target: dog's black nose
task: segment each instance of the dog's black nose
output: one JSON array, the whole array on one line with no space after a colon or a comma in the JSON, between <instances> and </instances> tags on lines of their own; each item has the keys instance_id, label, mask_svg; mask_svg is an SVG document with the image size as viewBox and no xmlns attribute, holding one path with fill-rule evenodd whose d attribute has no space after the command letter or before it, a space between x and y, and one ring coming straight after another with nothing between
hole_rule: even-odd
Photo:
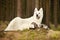
<instances>
[{"instance_id":1,"label":"dog's black nose","mask_svg":"<svg viewBox=\"0 0 60 40\"><path fill-rule=\"evenodd\" d=\"M36 16L38 17L38 13Z\"/></svg>"},{"instance_id":2,"label":"dog's black nose","mask_svg":"<svg viewBox=\"0 0 60 40\"><path fill-rule=\"evenodd\" d=\"M39 19L41 17L37 14L36 13L36 18Z\"/></svg>"}]
</instances>

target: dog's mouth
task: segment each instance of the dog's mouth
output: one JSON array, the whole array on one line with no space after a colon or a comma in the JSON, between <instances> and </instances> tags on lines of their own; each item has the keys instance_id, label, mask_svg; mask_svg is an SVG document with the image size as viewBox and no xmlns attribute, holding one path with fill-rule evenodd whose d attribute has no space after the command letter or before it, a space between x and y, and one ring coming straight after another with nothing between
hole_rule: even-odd
<instances>
[{"instance_id":1,"label":"dog's mouth","mask_svg":"<svg viewBox=\"0 0 60 40\"><path fill-rule=\"evenodd\" d=\"M39 18L41 17L37 15L36 16L38 20Z\"/></svg>"}]
</instances>

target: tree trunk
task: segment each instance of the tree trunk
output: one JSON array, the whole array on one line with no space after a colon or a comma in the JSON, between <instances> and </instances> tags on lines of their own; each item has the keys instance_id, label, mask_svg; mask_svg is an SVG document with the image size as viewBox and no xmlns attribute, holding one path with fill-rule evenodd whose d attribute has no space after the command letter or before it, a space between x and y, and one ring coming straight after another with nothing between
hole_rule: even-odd
<instances>
[{"instance_id":1,"label":"tree trunk","mask_svg":"<svg viewBox=\"0 0 60 40\"><path fill-rule=\"evenodd\" d=\"M1 15L2 5L1 6L2 1L0 0L0 21L1 19Z\"/></svg>"},{"instance_id":2,"label":"tree trunk","mask_svg":"<svg viewBox=\"0 0 60 40\"><path fill-rule=\"evenodd\" d=\"M50 0L46 0L46 23L50 29Z\"/></svg>"},{"instance_id":3,"label":"tree trunk","mask_svg":"<svg viewBox=\"0 0 60 40\"><path fill-rule=\"evenodd\" d=\"M17 0L14 0L14 17L18 16L17 15Z\"/></svg>"},{"instance_id":4,"label":"tree trunk","mask_svg":"<svg viewBox=\"0 0 60 40\"><path fill-rule=\"evenodd\" d=\"M22 15L22 4L21 0L17 0L17 16L21 17Z\"/></svg>"},{"instance_id":5,"label":"tree trunk","mask_svg":"<svg viewBox=\"0 0 60 40\"><path fill-rule=\"evenodd\" d=\"M34 14L35 4L35 0L32 0L32 16Z\"/></svg>"},{"instance_id":6,"label":"tree trunk","mask_svg":"<svg viewBox=\"0 0 60 40\"><path fill-rule=\"evenodd\" d=\"M39 5L41 9L43 3L41 2L44 0L39 0Z\"/></svg>"},{"instance_id":7,"label":"tree trunk","mask_svg":"<svg viewBox=\"0 0 60 40\"><path fill-rule=\"evenodd\" d=\"M39 0L35 0L35 7L39 9Z\"/></svg>"},{"instance_id":8,"label":"tree trunk","mask_svg":"<svg viewBox=\"0 0 60 40\"><path fill-rule=\"evenodd\" d=\"M11 0L6 0L6 20L10 20L11 18L10 13L11 15Z\"/></svg>"},{"instance_id":9,"label":"tree trunk","mask_svg":"<svg viewBox=\"0 0 60 40\"><path fill-rule=\"evenodd\" d=\"M45 25L46 21L46 0L42 0L42 4L43 10L43 19L42 21Z\"/></svg>"},{"instance_id":10,"label":"tree trunk","mask_svg":"<svg viewBox=\"0 0 60 40\"><path fill-rule=\"evenodd\" d=\"M58 4L57 6L58 2L57 0L54 0L54 24L56 28L57 26L57 8Z\"/></svg>"},{"instance_id":11,"label":"tree trunk","mask_svg":"<svg viewBox=\"0 0 60 40\"><path fill-rule=\"evenodd\" d=\"M27 17L30 17L32 13L32 0L27 0L27 4L26 13Z\"/></svg>"}]
</instances>

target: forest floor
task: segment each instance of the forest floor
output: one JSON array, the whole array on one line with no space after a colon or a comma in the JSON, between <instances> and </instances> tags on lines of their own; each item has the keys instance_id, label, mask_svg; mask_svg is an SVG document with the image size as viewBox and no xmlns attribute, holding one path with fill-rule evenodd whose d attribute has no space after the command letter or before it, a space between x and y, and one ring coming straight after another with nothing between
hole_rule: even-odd
<instances>
[{"instance_id":1,"label":"forest floor","mask_svg":"<svg viewBox=\"0 0 60 40\"><path fill-rule=\"evenodd\" d=\"M52 28L48 30L42 28L33 30L34 29L20 31L19 30L17 31L13 31L5 32L1 30L5 29L9 22L7 21L2 22L4 21L0 21L0 40L60 40L60 31L57 31L60 30L59 28L56 28L59 30L56 30L53 26L55 25L50 26L52 27Z\"/></svg>"}]
</instances>

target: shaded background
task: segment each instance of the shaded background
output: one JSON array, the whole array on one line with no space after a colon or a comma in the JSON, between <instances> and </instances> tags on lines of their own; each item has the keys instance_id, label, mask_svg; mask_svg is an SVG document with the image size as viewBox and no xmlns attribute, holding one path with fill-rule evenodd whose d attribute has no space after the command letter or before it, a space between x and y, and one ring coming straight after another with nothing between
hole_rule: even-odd
<instances>
[{"instance_id":1,"label":"shaded background","mask_svg":"<svg viewBox=\"0 0 60 40\"><path fill-rule=\"evenodd\" d=\"M54 24L56 28L59 23L60 25L60 7L59 9L60 5L60 0L0 0L0 20L5 21L9 21L16 17L17 16L24 18L29 17L31 17L33 14L35 6L36 7L39 9L42 7L44 11L44 14L43 23L48 25L49 27L51 22L53 24Z\"/></svg>"},{"instance_id":2,"label":"shaded background","mask_svg":"<svg viewBox=\"0 0 60 40\"><path fill-rule=\"evenodd\" d=\"M0 0L0 40L60 40L60 7L59 9L60 5L60 0ZM7 26L12 19L18 16L23 18L27 18L31 17L34 13L34 11L35 7L39 9L42 7L43 9L44 14L43 12L44 15L43 20L42 24L43 23L49 26L50 27L52 28L48 30L44 29L43 28L38 31L38 29L32 30L26 30L22 31L22 32L18 30L19 31L14 32L16 31L9 31L7 32L3 31ZM50 32L50 30L51 30L51 31ZM56 31L57 30L59 31Z\"/></svg>"}]
</instances>

